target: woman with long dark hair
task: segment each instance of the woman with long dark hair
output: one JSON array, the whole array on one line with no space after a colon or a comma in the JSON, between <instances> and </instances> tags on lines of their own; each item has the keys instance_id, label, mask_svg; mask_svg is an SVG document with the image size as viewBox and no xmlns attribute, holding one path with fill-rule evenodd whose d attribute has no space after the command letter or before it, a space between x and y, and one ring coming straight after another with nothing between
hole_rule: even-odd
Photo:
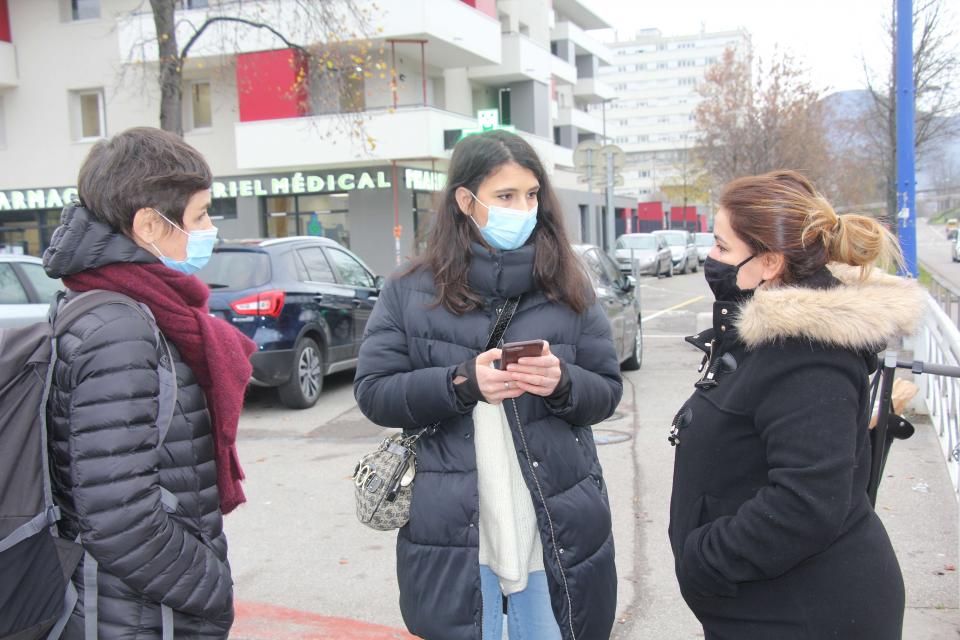
<instances>
[{"instance_id":1,"label":"woman with long dark hair","mask_svg":"<svg viewBox=\"0 0 960 640\"><path fill-rule=\"evenodd\" d=\"M913 331L924 309L923 293L915 281L890 275L874 266L901 260L895 237L872 217L838 213L804 176L788 170L737 179L725 187L715 219L716 243L703 268L715 298L712 328L688 339L706 352L702 378L676 417L670 439L677 446L669 531L682 595L704 626L706 640L818 640L826 638L894 640L900 639L905 597L901 572L887 533L867 497L872 457L868 425L872 410L869 373L877 368L877 352Z\"/></svg>"},{"instance_id":2,"label":"woman with long dark hair","mask_svg":"<svg viewBox=\"0 0 960 640\"><path fill-rule=\"evenodd\" d=\"M607 320L568 241L551 183L533 149L520 137L503 131L464 138L454 150L443 200L425 255L389 278L370 319L360 353L354 393L364 414L380 425L413 430L440 423L434 432L419 439L410 522L398 534L397 559L401 611L411 633L432 640L500 639L505 605L511 638L604 640L610 636L616 604L616 579L609 504L590 426L612 415L623 393L618 361ZM541 353L497 370L501 349L483 350L497 319L519 296L519 303L503 335L503 341L544 340Z\"/></svg>"}]
</instances>

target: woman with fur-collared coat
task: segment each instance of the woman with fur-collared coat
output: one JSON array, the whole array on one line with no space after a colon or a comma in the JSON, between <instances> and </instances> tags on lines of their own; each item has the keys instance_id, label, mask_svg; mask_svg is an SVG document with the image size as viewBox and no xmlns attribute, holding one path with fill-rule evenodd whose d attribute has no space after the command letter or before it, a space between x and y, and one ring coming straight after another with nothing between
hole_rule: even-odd
<instances>
[{"instance_id":1,"label":"woman with fur-collared coat","mask_svg":"<svg viewBox=\"0 0 960 640\"><path fill-rule=\"evenodd\" d=\"M736 180L725 188L715 220L716 243L705 265L705 276L715 295L713 328L687 339L708 353L696 391L678 412L669 440L677 446L669 531L682 595L704 627L706 640L820 640L827 638L890 640L901 638L904 603L903 579L891 543L866 494L871 458L868 424L871 415L869 375L877 366L876 352L913 330L923 310L923 295L917 283L871 269L878 260L900 259L894 237L870 217L836 214L808 180L795 172L783 171Z\"/></svg>"}]
</instances>

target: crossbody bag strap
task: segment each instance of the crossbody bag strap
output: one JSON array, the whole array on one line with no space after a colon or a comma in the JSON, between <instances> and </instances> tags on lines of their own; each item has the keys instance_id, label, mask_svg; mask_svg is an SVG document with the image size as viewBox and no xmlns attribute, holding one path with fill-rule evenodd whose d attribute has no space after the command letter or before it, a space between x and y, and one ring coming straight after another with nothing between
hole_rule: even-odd
<instances>
[{"instance_id":1,"label":"crossbody bag strap","mask_svg":"<svg viewBox=\"0 0 960 640\"><path fill-rule=\"evenodd\" d=\"M498 310L498 316L487 342L484 352L497 347L510 323L519 304L520 300L520 295L506 300L503 305ZM440 423L437 422L419 431L414 435L404 439L404 443L407 447L411 447L421 438L426 435L432 435L436 430Z\"/></svg>"}]
</instances>

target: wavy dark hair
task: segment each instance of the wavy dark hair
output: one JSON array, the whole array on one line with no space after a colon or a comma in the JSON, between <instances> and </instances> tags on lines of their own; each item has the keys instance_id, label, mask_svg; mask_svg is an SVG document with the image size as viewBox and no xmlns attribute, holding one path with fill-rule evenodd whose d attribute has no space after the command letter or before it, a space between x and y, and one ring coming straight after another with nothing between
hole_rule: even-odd
<instances>
[{"instance_id":1,"label":"wavy dark hair","mask_svg":"<svg viewBox=\"0 0 960 640\"><path fill-rule=\"evenodd\" d=\"M514 163L531 171L539 182L537 225L528 243L535 245L534 280L550 301L565 304L578 313L584 312L594 301L593 290L567 237L558 201L540 159L530 145L519 136L503 131L491 131L465 138L458 143L453 152L441 204L424 254L412 263L407 273L424 268L432 273L437 291L437 303L458 315L484 307L485 299L469 287L467 276L472 255L471 243L485 243L476 226L469 217L462 214L456 199L457 188L464 187L475 194L484 180L505 164Z\"/></svg>"}]
</instances>

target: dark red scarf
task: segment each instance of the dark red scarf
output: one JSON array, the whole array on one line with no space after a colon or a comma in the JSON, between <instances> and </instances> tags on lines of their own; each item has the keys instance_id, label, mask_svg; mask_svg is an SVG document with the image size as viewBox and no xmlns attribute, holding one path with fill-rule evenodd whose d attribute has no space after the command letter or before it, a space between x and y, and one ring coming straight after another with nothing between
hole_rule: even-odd
<instances>
[{"instance_id":1,"label":"dark red scarf","mask_svg":"<svg viewBox=\"0 0 960 640\"><path fill-rule=\"evenodd\" d=\"M209 288L197 278L180 273L159 264L117 263L86 271L63 278L64 283L72 290L80 292L96 289L103 289L123 294L147 305L153 314L163 334L175 344L183 359L193 372L205 394L211 419L221 510L225 515L246 500L240 483L244 477L236 450L237 427L245 392L252 370L249 357L256 349L255 343L223 320L211 317L208 312Z\"/></svg>"}]
</instances>

